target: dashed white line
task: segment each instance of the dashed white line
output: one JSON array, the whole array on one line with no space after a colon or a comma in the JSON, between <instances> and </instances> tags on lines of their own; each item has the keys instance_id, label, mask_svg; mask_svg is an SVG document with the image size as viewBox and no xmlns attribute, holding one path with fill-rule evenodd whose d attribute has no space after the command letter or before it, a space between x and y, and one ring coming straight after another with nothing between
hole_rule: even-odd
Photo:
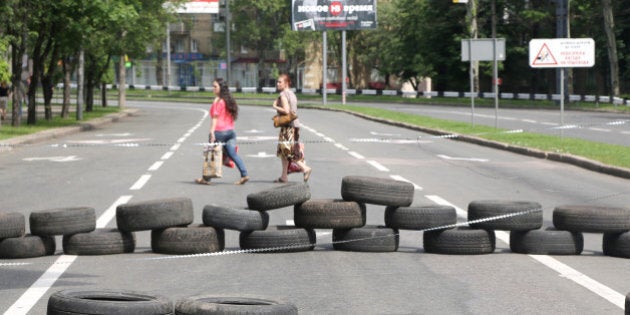
<instances>
[{"instance_id":1,"label":"dashed white line","mask_svg":"<svg viewBox=\"0 0 630 315\"><path fill-rule=\"evenodd\" d=\"M395 180L407 182L412 184L413 185L415 190L423 190L423 188L414 183L407 179L399 175L390 175L390 179L391 178Z\"/></svg>"},{"instance_id":2,"label":"dashed white line","mask_svg":"<svg viewBox=\"0 0 630 315\"><path fill-rule=\"evenodd\" d=\"M592 131L605 132L611 132L611 130L610 129L606 129L591 127L592 128L587 128Z\"/></svg>"},{"instance_id":3,"label":"dashed white line","mask_svg":"<svg viewBox=\"0 0 630 315\"><path fill-rule=\"evenodd\" d=\"M156 162L147 170L151 171L155 171L157 170L163 165L164 161L158 161Z\"/></svg>"},{"instance_id":4,"label":"dashed white line","mask_svg":"<svg viewBox=\"0 0 630 315\"><path fill-rule=\"evenodd\" d=\"M125 195L120 197L104 212L100 216L96 222L96 228L105 228L110 221L115 217L116 209L117 206L122 204L126 204L133 196L129 195Z\"/></svg>"},{"instance_id":5,"label":"dashed white line","mask_svg":"<svg viewBox=\"0 0 630 315\"><path fill-rule=\"evenodd\" d=\"M389 169L384 166L376 161L372 160L368 160L367 163L371 165L378 170L384 172L389 172Z\"/></svg>"},{"instance_id":6,"label":"dashed white line","mask_svg":"<svg viewBox=\"0 0 630 315\"><path fill-rule=\"evenodd\" d=\"M132 187L130 187L130 190L140 190L148 181L151 177L151 175L146 174L144 175L143 175L136 181Z\"/></svg>"},{"instance_id":7,"label":"dashed white line","mask_svg":"<svg viewBox=\"0 0 630 315\"><path fill-rule=\"evenodd\" d=\"M177 143L171 147L170 150L171 151L177 151L180 147L181 144L179 143Z\"/></svg>"},{"instance_id":8,"label":"dashed white line","mask_svg":"<svg viewBox=\"0 0 630 315\"><path fill-rule=\"evenodd\" d=\"M625 296L600 283L563 263L549 256L543 255L528 255L545 266L559 273L561 277L567 278L607 300L613 304L623 309L625 306ZM467 212L453 205L439 196L431 195L424 196L437 204L451 206L455 208L458 215L463 218L467 218ZM496 238L509 245L509 234L503 231L495 231Z\"/></svg>"},{"instance_id":9,"label":"dashed white line","mask_svg":"<svg viewBox=\"0 0 630 315\"><path fill-rule=\"evenodd\" d=\"M365 159L365 157L361 155L360 154L353 151L349 151L348 154L358 159L362 159L361 160Z\"/></svg>"},{"instance_id":10,"label":"dashed white line","mask_svg":"<svg viewBox=\"0 0 630 315\"><path fill-rule=\"evenodd\" d=\"M175 152L170 151L168 152L166 152L161 158L161 160L166 160L170 158L174 153Z\"/></svg>"}]
</instances>

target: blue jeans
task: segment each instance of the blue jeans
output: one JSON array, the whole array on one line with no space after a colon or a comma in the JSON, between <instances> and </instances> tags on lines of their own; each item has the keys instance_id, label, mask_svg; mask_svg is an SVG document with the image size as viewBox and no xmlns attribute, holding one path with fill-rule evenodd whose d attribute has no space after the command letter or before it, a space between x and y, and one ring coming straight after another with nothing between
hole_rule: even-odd
<instances>
[{"instance_id":1,"label":"blue jeans","mask_svg":"<svg viewBox=\"0 0 630 315\"><path fill-rule=\"evenodd\" d=\"M226 130L222 131L215 131L214 136L215 134L215 141L220 142L225 144L223 148L226 152L229 158L235 162L236 166L239 170L242 178L243 177L247 176L247 170L241 158L237 155L235 147L236 147L236 133L232 130Z\"/></svg>"}]
</instances>

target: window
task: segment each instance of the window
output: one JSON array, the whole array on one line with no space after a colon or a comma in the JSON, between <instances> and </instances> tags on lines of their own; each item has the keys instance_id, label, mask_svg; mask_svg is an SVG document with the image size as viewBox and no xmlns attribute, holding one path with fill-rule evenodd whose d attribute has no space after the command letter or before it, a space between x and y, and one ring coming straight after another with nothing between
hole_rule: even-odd
<instances>
[{"instance_id":1,"label":"window","mask_svg":"<svg viewBox=\"0 0 630 315\"><path fill-rule=\"evenodd\" d=\"M193 53L197 53L198 51L198 41L195 39L191 39L191 52Z\"/></svg>"}]
</instances>

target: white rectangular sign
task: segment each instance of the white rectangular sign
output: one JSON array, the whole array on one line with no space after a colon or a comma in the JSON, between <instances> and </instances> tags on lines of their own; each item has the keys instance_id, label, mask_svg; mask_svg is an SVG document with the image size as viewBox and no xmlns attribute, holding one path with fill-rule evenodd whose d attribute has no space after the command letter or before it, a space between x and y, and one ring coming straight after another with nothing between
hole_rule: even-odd
<instances>
[{"instance_id":1,"label":"white rectangular sign","mask_svg":"<svg viewBox=\"0 0 630 315\"><path fill-rule=\"evenodd\" d=\"M190 0L185 2L176 8L176 13L187 14L207 14L205 13L214 14L219 14L219 0Z\"/></svg>"},{"instance_id":2,"label":"white rectangular sign","mask_svg":"<svg viewBox=\"0 0 630 315\"><path fill-rule=\"evenodd\" d=\"M595 44L593 39L589 38L558 38L554 39L532 39L529 43L529 63L531 68L559 68L582 67L592 67L595 63Z\"/></svg>"}]
</instances>

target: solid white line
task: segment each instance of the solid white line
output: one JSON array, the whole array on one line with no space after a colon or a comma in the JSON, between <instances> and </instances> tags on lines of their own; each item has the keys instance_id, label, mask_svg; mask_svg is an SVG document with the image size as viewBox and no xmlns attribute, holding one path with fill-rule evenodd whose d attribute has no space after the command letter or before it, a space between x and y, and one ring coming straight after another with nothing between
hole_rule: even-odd
<instances>
[{"instance_id":1,"label":"solid white line","mask_svg":"<svg viewBox=\"0 0 630 315\"><path fill-rule=\"evenodd\" d=\"M161 161L158 161L154 163L148 170L151 171L155 171L159 169L163 164L165 162Z\"/></svg>"},{"instance_id":2,"label":"solid white line","mask_svg":"<svg viewBox=\"0 0 630 315\"><path fill-rule=\"evenodd\" d=\"M368 160L367 163L371 165L377 169L378 170L383 172L387 172L390 170L381 164L373 160Z\"/></svg>"},{"instance_id":3,"label":"solid white line","mask_svg":"<svg viewBox=\"0 0 630 315\"><path fill-rule=\"evenodd\" d=\"M521 120L524 122L531 123L535 124L538 123L536 120L526 119Z\"/></svg>"},{"instance_id":4,"label":"solid white line","mask_svg":"<svg viewBox=\"0 0 630 315\"><path fill-rule=\"evenodd\" d=\"M96 228L105 228L110 221L114 218L116 213L116 209L118 205L127 203L133 196L129 195L125 195L120 197L102 214L100 216L96 222Z\"/></svg>"},{"instance_id":5,"label":"solid white line","mask_svg":"<svg viewBox=\"0 0 630 315\"><path fill-rule=\"evenodd\" d=\"M174 153L175 152L170 151L168 152L166 152L161 158L162 160L166 160L170 158Z\"/></svg>"},{"instance_id":6,"label":"solid white line","mask_svg":"<svg viewBox=\"0 0 630 315\"><path fill-rule=\"evenodd\" d=\"M52 286L55 282L75 260L78 256L63 255L58 258L30 288L26 290L24 294L3 314L6 315L10 315L27 314L30 310Z\"/></svg>"},{"instance_id":7,"label":"solid white line","mask_svg":"<svg viewBox=\"0 0 630 315\"><path fill-rule=\"evenodd\" d=\"M543 255L528 255L547 267L559 273L561 277L567 278L607 300L613 304L623 309L625 306L625 297L623 294L619 293L574 269L549 256ZM452 206L456 209L457 213L460 217L467 218L467 213L463 210L452 205L452 204L438 196L432 195L424 196L440 205L447 205ZM509 245L509 234L504 231L495 231L496 238Z\"/></svg>"},{"instance_id":8,"label":"solid white line","mask_svg":"<svg viewBox=\"0 0 630 315\"><path fill-rule=\"evenodd\" d=\"M365 157L361 155L360 154L353 151L350 151L347 153L354 157L358 159L365 159Z\"/></svg>"},{"instance_id":9,"label":"solid white line","mask_svg":"<svg viewBox=\"0 0 630 315\"><path fill-rule=\"evenodd\" d=\"M142 188L148 181L151 177L151 175L145 174L146 175L142 175L130 189L131 190L138 190Z\"/></svg>"},{"instance_id":10,"label":"solid white line","mask_svg":"<svg viewBox=\"0 0 630 315\"><path fill-rule=\"evenodd\" d=\"M411 181L399 175L390 175L390 179L391 178L395 180L407 182L412 184L413 185L415 190L422 190L424 189Z\"/></svg>"}]
</instances>

